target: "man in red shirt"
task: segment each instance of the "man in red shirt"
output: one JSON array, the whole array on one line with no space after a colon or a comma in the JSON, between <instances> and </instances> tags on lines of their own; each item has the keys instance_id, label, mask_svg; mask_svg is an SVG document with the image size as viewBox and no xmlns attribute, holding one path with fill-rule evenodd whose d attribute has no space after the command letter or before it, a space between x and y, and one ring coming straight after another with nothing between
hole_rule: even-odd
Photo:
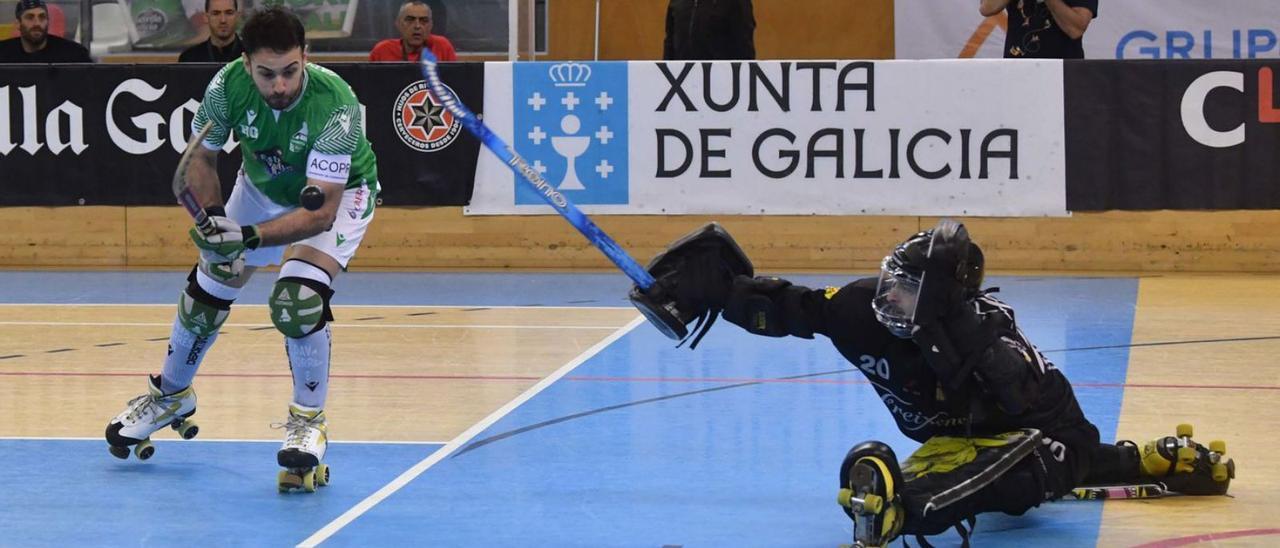
<instances>
[{"instance_id":1,"label":"man in red shirt","mask_svg":"<svg viewBox=\"0 0 1280 548\"><path fill-rule=\"evenodd\" d=\"M440 62L457 61L456 51L448 39L443 36L431 34L432 26L432 10L423 0L408 0L401 6L397 18L396 25L401 35L401 39L389 39L378 42L370 52L370 61L409 61L416 62L420 60L421 50L426 46Z\"/></svg>"}]
</instances>

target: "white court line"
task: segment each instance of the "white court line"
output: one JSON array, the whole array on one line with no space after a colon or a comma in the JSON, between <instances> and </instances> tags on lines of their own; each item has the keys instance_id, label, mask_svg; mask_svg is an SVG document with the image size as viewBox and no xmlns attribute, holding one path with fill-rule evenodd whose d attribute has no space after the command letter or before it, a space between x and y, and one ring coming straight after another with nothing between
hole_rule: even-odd
<instances>
[{"instance_id":1,"label":"white court line","mask_svg":"<svg viewBox=\"0 0 1280 548\"><path fill-rule=\"evenodd\" d=\"M468 329L556 329L579 330L613 330L612 326L586 325L515 325L493 324L360 324L333 322L332 326L336 329L356 328L369 329ZM83 326L116 327L172 327L172 322L61 322L39 321L0 321L0 326L68 326L72 327ZM226 323L221 327L242 327L246 328L273 327L273 324L261 323Z\"/></svg>"},{"instance_id":2,"label":"white court line","mask_svg":"<svg viewBox=\"0 0 1280 548\"><path fill-rule=\"evenodd\" d=\"M460 310L464 309L525 310L627 310L633 308L629 306L517 306L495 305L377 305L340 304L330 306L335 309L350 308L401 309L443 309ZM175 308L177 303L48 303L34 302L32 303L0 303L0 308L24 306L72 307L158 307ZM267 304L235 304L237 308L251 307L266 308Z\"/></svg>"},{"instance_id":3,"label":"white court line","mask_svg":"<svg viewBox=\"0 0 1280 548\"><path fill-rule=\"evenodd\" d=\"M328 444L354 444L417 445L445 445L446 442L438 441L420 441L416 440L402 441L374 440L329 440ZM0 436L0 441L96 441L105 442L104 437L56 437ZM281 439L213 439L199 438L188 440L158 438L151 441L156 442L201 442L256 443L281 443Z\"/></svg>"},{"instance_id":4,"label":"white court line","mask_svg":"<svg viewBox=\"0 0 1280 548\"><path fill-rule=\"evenodd\" d=\"M376 492L363 500L301 542L298 546L305 548L313 547L326 540L354 520L422 474L428 469L459 449L482 432L527 401L643 322L643 317L639 316L555 371L497 410L406 471Z\"/></svg>"}]
</instances>

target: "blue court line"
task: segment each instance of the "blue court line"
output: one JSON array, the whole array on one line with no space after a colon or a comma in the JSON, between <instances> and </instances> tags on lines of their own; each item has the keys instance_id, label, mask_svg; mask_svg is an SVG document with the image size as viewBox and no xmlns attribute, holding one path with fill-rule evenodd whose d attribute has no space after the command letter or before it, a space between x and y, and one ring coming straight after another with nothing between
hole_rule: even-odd
<instances>
[{"instance_id":1,"label":"blue court line","mask_svg":"<svg viewBox=\"0 0 1280 548\"><path fill-rule=\"evenodd\" d=\"M585 273L443 273L367 272L357 269L339 276L335 283L334 304L340 305L540 306L609 307L630 306L626 296L631 287L631 281L619 272ZM138 304L176 304L178 292L186 285L187 272L174 270L150 271L11 271L0 271L0 304L51 303ZM237 302L241 304L264 304L277 274L263 270L251 278ZM842 283L837 276L794 276L797 283Z\"/></svg>"},{"instance_id":2,"label":"blue court line","mask_svg":"<svg viewBox=\"0 0 1280 548\"><path fill-rule=\"evenodd\" d=\"M104 440L0 440L0 510L0 545L32 547L53 546L283 546L295 544L387 482L405 468L441 447L433 444L337 443L330 445L325 461L332 466L332 484L315 493L278 494L275 486L277 442L236 442L156 440L156 454L149 461L118 460L107 453Z\"/></svg>"},{"instance_id":3,"label":"blue court line","mask_svg":"<svg viewBox=\"0 0 1280 548\"><path fill-rule=\"evenodd\" d=\"M866 439L886 441L904 457L916 446L896 431L884 406L867 385L765 383L671 399L681 392L722 387L723 383L682 380L678 383L557 382L477 436L495 441L444 460L329 539L330 545L563 546L828 546L849 541L851 525L833 501L839 464L849 446ZM1039 347L1056 348L1115 345L1119 348L1054 355L1054 361L1074 382L1124 383L1138 282L1131 279L1000 279L1001 297L1015 306L1022 328ZM778 340L751 336L724 324L709 334L697 351L677 350L652 329L637 329L580 366L573 375L602 377L769 378L835 370L849 366L825 341ZM1065 503L1046 504L1022 517L982 516L976 541L985 546L1024 546L1034 538L1062 545L1095 545L1100 524L1101 504ZM1080 389L1076 395L1106 441L1114 438L1123 390Z\"/></svg>"}]
</instances>

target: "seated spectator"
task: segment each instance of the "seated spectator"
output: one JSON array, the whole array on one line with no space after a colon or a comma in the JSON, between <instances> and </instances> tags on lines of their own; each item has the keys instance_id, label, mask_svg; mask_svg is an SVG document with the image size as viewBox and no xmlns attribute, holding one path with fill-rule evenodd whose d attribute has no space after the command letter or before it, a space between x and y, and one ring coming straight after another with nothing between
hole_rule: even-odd
<instances>
[{"instance_id":1,"label":"seated spectator","mask_svg":"<svg viewBox=\"0 0 1280 548\"><path fill-rule=\"evenodd\" d=\"M408 0L401 6L396 23L397 28L401 34L401 38L384 40L377 43L370 53L370 61L409 61L416 62L420 60L422 48L427 47L440 62L457 61L457 56L453 46L445 36L431 34L432 26L432 10L423 0Z\"/></svg>"},{"instance_id":2,"label":"seated spectator","mask_svg":"<svg viewBox=\"0 0 1280 548\"><path fill-rule=\"evenodd\" d=\"M0 41L0 63L59 63L92 62L87 49L83 46L73 41L49 34L49 13L45 0L20 0L16 6L15 13L20 34L18 38Z\"/></svg>"},{"instance_id":3,"label":"seated spectator","mask_svg":"<svg viewBox=\"0 0 1280 548\"><path fill-rule=\"evenodd\" d=\"M752 0L671 0L667 8L663 60L751 60L756 58L754 39L755 23Z\"/></svg>"},{"instance_id":4,"label":"seated spectator","mask_svg":"<svg viewBox=\"0 0 1280 548\"><path fill-rule=\"evenodd\" d=\"M178 58L178 62L202 62L227 63L240 57L244 52L244 48L236 32L238 21L238 0L205 0L205 12L210 36L208 40L192 46L182 52Z\"/></svg>"}]
</instances>

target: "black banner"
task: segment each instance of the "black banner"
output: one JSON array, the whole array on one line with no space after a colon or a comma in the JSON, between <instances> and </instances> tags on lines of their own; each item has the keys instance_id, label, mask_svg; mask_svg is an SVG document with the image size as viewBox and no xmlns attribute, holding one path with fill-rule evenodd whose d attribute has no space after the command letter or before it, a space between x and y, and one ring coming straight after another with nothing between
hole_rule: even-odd
<instances>
[{"instance_id":1,"label":"black banner","mask_svg":"<svg viewBox=\"0 0 1280 548\"><path fill-rule=\"evenodd\" d=\"M0 206L121 205L174 205L170 184L181 150L190 134L189 125L207 85L218 67L211 65L61 65L31 66L5 65L0 82ZM465 205L470 201L480 144L456 122L429 130L415 121L414 113L433 112L434 100L426 91L416 64L335 64L326 66L341 75L352 87L366 109L366 131L377 157L382 203L389 205ZM484 91L484 64L441 64L441 78L473 111L482 112ZM228 195L240 162L238 148L219 158L219 172Z\"/></svg>"},{"instance_id":2,"label":"black banner","mask_svg":"<svg viewBox=\"0 0 1280 548\"><path fill-rule=\"evenodd\" d=\"M1280 209L1280 99L1275 90L1280 61L1130 61L1082 61L1065 63L1065 124L1068 209L1074 211L1180 209Z\"/></svg>"}]
</instances>

